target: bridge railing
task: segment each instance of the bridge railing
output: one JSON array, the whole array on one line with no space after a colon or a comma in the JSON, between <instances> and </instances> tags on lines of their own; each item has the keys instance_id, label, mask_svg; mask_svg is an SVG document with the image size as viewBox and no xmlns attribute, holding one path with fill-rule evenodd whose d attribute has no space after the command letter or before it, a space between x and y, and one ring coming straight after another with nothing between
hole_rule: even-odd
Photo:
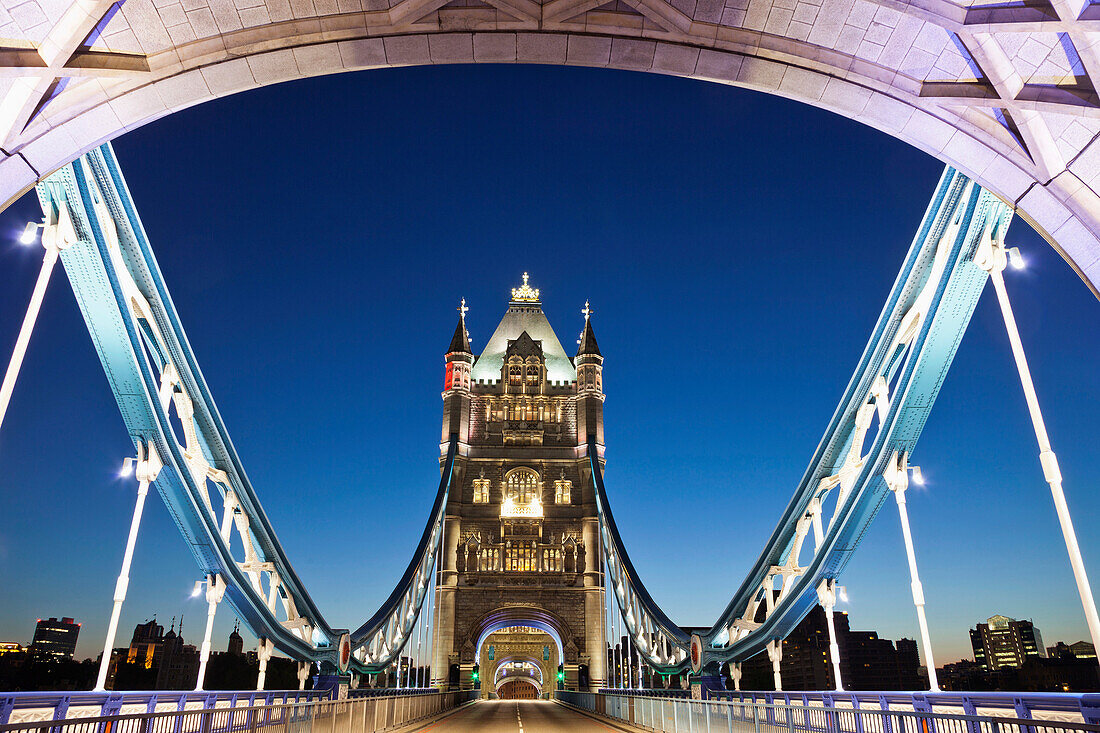
<instances>
[{"instance_id":1,"label":"bridge railing","mask_svg":"<svg viewBox=\"0 0 1100 733\"><path fill-rule=\"evenodd\" d=\"M168 712L185 710L246 707L310 702L331 697L330 691L290 691L143 691L109 692L20 692L0 693L0 724L18 723L128 714Z\"/></svg>"},{"instance_id":2,"label":"bridge railing","mask_svg":"<svg viewBox=\"0 0 1100 733\"><path fill-rule=\"evenodd\" d=\"M341 700L320 700L309 702L231 707L206 707L169 711L17 722L0 725L0 733L369 733L388 730L445 712L474 699L470 692L438 692L398 694Z\"/></svg>"},{"instance_id":3,"label":"bridge railing","mask_svg":"<svg viewBox=\"0 0 1100 733\"><path fill-rule=\"evenodd\" d=\"M869 733L1100 733L1100 726L1094 723L1031 719L1012 716L968 715L926 711L869 709L854 707L827 707L823 704L793 705L714 700L700 700L627 694L612 694L559 691L556 699L570 706L645 730L693 733Z\"/></svg>"}]
</instances>

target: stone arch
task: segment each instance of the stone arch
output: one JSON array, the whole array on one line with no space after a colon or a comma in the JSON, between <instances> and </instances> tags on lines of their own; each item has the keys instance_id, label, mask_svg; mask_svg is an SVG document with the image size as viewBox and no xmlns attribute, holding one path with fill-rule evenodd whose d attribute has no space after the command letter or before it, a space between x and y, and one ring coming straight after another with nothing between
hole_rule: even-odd
<instances>
[{"instance_id":1,"label":"stone arch","mask_svg":"<svg viewBox=\"0 0 1100 733\"><path fill-rule=\"evenodd\" d=\"M491 10L447 8L440 0L377 0L366 10L291 9L283 0L267 0L254 12L236 11L198 26L186 19L170 33L157 12L131 28L126 4L118 14L108 0L73 0L68 14L51 20L45 41L38 30L26 38L42 68L18 55L0 61L18 81L0 95L0 200L6 207L40 178L104 141L176 111L229 94L297 78L384 67L456 63L537 63L646 71L744 87L807 103L879 129L953 165L1007 201L1061 253L1097 296L1100 279L1100 104L1080 99L1061 87L1027 83L997 40L976 42L973 24L1007 34L1069 30L1067 38L1086 37L1077 17L1052 17L1050 29L1016 23L995 8L971 20L970 9L939 0L904 7L885 0L866 0L862 7L894 24L887 47L870 58L864 48L846 47L838 32L852 23L847 2L826 2L809 23L785 18L782 29L742 13L714 13L698 0L630 0L633 16L581 8L571 0L494 0ZM966 51L977 82L943 82L904 66L918 31L953 37ZM96 45L100 32L133 34L142 53ZM1100 55L1084 44L1076 45L1086 76L1100 68ZM1009 111L1012 125L982 109Z\"/></svg>"},{"instance_id":2,"label":"stone arch","mask_svg":"<svg viewBox=\"0 0 1100 733\"><path fill-rule=\"evenodd\" d=\"M484 615L471 626L471 636L476 636L475 651L475 662L480 660L480 649L486 638L495 631L512 626L527 626L547 632L554 640L559 660L566 661L566 650L571 643L576 650L571 631L566 622L555 614L535 606L516 606L496 609Z\"/></svg>"}]
</instances>

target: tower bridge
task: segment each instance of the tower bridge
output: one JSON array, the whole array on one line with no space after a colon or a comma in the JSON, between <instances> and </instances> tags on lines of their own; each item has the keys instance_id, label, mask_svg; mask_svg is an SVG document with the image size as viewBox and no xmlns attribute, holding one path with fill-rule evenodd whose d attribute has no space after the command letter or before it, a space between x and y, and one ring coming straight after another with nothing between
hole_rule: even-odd
<instances>
[{"instance_id":1,"label":"tower bridge","mask_svg":"<svg viewBox=\"0 0 1100 733\"><path fill-rule=\"evenodd\" d=\"M49 265L60 258L134 446L138 499L113 602L97 691L72 695L0 695L0 733L18 725L55 729L59 719L98 715L100 723L151 725L163 716L210 731L320 721L348 733L399 726L475 702L458 716L475 722L513 708L488 707L494 698L557 698L556 715L596 715L651 729L696 731L713 724L824 731L961 726L1037 727L1022 720L1053 716L1075 731L1100 722L1100 705L1087 695L980 695L940 693L904 495L920 470L909 461L986 282L997 292L1035 424L1044 474L1051 486L1092 635L1100 640L1095 608L1001 273L1013 254L1003 243L1014 211L1008 204L953 168L945 169L851 379L798 485L757 559L711 627L686 630L665 614L629 558L605 483L603 356L596 340L594 311L586 302L576 351L570 356L557 336L526 272L480 355L471 351L464 300L444 360L439 484L415 553L385 602L354 630L331 625L293 569L214 402L110 145L104 143L44 179L36 188L45 217L40 227ZM209 606L195 694L112 693L104 688L146 497L152 486L164 502L205 578L196 587ZM845 694L832 618L842 574L871 522L889 504L897 505L906 545L914 606L931 690L926 694ZM258 692L207 693L202 690L215 616L226 603L258 639ZM782 693L783 639L818 604L826 610L835 691L793 697ZM300 691L263 692L266 666L275 650L299 661ZM776 693L741 691L741 663L762 653L770 660ZM318 668L312 693L304 691L311 664ZM725 690L719 671L728 666L734 689ZM686 688L669 688L668 675L684 676Z\"/></svg>"}]
</instances>

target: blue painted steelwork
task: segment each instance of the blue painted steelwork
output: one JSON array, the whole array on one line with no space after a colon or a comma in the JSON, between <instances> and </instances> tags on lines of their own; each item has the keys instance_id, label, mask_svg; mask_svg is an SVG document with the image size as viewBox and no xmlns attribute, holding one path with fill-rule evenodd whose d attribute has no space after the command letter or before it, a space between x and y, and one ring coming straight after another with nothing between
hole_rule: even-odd
<instances>
[{"instance_id":1,"label":"blue painted steelwork","mask_svg":"<svg viewBox=\"0 0 1100 733\"><path fill-rule=\"evenodd\" d=\"M192 351L109 143L92 151L46 178L36 189L44 211L69 210L79 241L60 253L69 280L129 432L140 455L154 451L164 464L154 483L204 574L220 576L227 583L226 596L240 617L258 637L270 639L277 648L297 659L336 664L337 645L343 630L329 626L292 568L248 479ZM442 517L458 441L452 437L433 511L413 559L392 595L374 617L352 635L354 649L360 649L350 666L359 672L383 670L398 655L419 612L440 539ZM245 548L243 562L234 556L234 539Z\"/></svg>"},{"instance_id":2,"label":"blue painted steelwork","mask_svg":"<svg viewBox=\"0 0 1100 733\"><path fill-rule=\"evenodd\" d=\"M1010 207L949 167L944 173L853 376L797 490L755 564L714 626L699 635L702 643L701 665L744 660L762 651L768 643L783 639L817 603L817 585L840 574L889 493L884 475L903 467L916 443L986 281L988 275L971 261L982 238L1002 239L1013 215ZM663 671L679 671L689 666L688 634L671 623L650 596L631 565L609 509L594 439L590 439L588 451L597 493L605 555L620 613L632 638L649 663ZM807 562L801 563L803 544L813 529L816 547ZM822 527L823 502L834 498L834 514L827 528ZM869 449L862 450L870 427L877 417L878 427Z\"/></svg>"},{"instance_id":3,"label":"blue painted steelwork","mask_svg":"<svg viewBox=\"0 0 1100 733\"><path fill-rule=\"evenodd\" d=\"M329 627L293 571L246 476L189 345L110 146L105 144L47 178L37 188L44 211L68 209L80 241L62 252L62 260L125 421L139 453L153 450L165 464L155 483L203 571L226 579L228 599L251 630L298 659L335 663L340 630ZM982 238L1002 238L1011 218L1010 208L951 168L946 169L853 377L800 484L759 559L715 625L701 635L703 665L746 659L787 635L815 603L819 582L838 577L887 494L886 474L902 471L926 420L986 280L986 273L971 262ZM609 506L594 437L588 446L600 517L602 547L614 594L629 634L647 661L661 671L683 670L688 664L689 637L655 604L628 558ZM458 440L452 435L435 503L413 559L383 607L349 637L358 654L350 665L358 671L381 671L397 657L418 617L439 552L444 512ZM234 527L246 549L244 562L233 557L231 538ZM799 556L812 527L816 545L805 565ZM834 513L827 530L822 529L823 505L834 498ZM870 449L862 450L874 418L879 422ZM222 503L221 525L212 500Z\"/></svg>"}]
</instances>

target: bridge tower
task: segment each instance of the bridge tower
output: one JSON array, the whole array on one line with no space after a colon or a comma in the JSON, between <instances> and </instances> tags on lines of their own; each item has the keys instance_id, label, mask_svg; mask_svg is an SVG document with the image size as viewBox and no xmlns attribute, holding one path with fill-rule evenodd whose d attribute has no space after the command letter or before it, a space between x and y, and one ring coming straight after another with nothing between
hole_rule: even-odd
<instances>
[{"instance_id":1,"label":"bridge tower","mask_svg":"<svg viewBox=\"0 0 1100 733\"><path fill-rule=\"evenodd\" d=\"M529 674L541 680L541 691L548 694L558 683L558 664L564 673L563 686L572 689L598 689L605 681L604 597L595 494L587 457L587 435L594 434L603 453L602 357L597 346L587 305L577 355L568 357L543 311L538 290L531 287L525 272L522 286L513 289L506 313L477 359L470 349L463 302L459 322L445 358L443 441L457 432L460 445L446 511L442 570L437 577L432 673L434 686L479 686L487 697L514 674Z\"/></svg>"}]
</instances>

